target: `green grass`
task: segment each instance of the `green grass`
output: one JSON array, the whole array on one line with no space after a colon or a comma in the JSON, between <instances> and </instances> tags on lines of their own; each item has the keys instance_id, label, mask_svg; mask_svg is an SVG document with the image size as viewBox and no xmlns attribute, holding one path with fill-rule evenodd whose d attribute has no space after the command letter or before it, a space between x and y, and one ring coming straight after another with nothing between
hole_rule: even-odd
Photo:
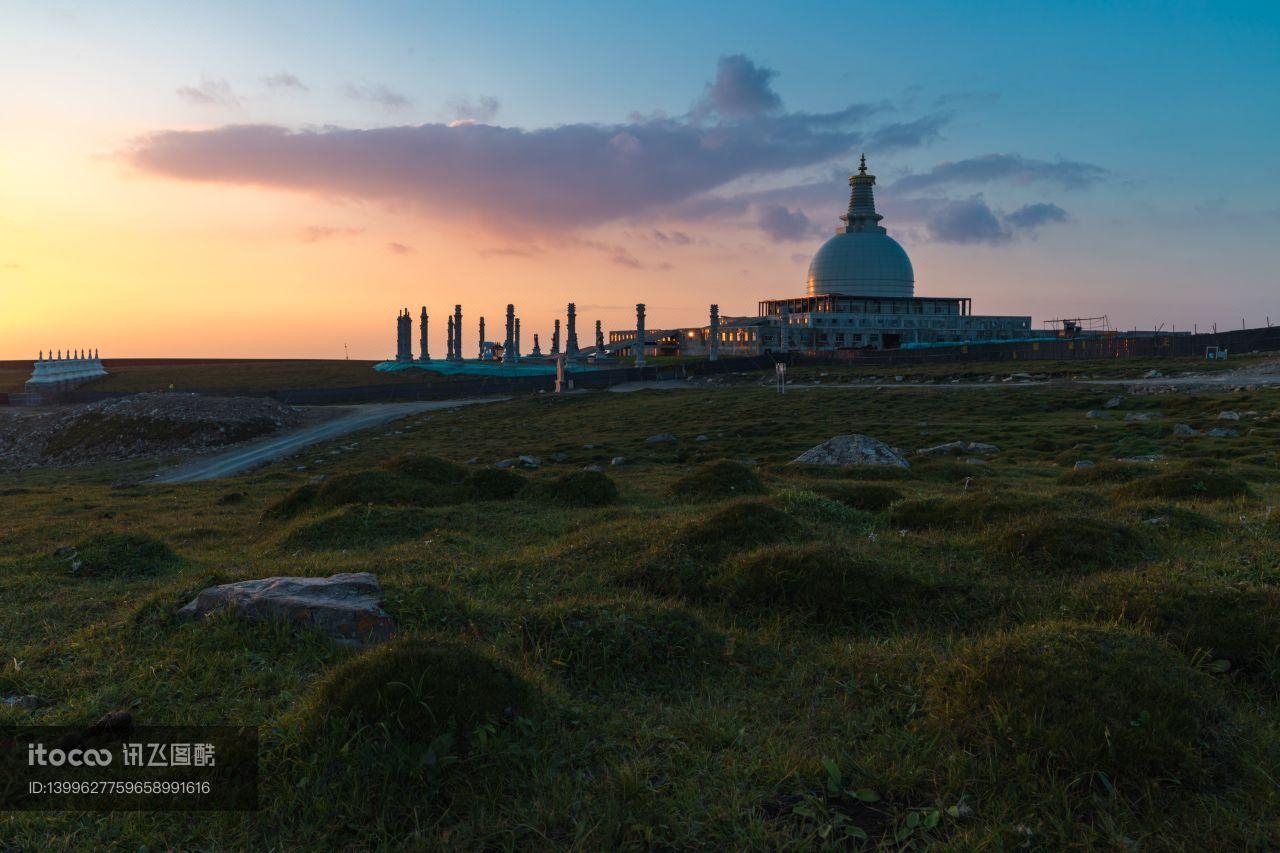
<instances>
[{"instance_id":1,"label":"green grass","mask_svg":"<svg viewBox=\"0 0 1280 853\"><path fill-rule=\"evenodd\" d=\"M1264 849L1280 846L1280 702L1276 599L1280 585L1279 391L1129 397L1125 404L1201 428L1225 409L1260 412L1235 439L1173 438L1163 426L1083 418L1114 392L1067 385L982 391L817 389L782 396L745 382L690 391L542 396L411 417L230 480L180 486L142 484L151 468L137 462L74 470L39 469L0 476L0 694L36 694L48 702L34 711L0 704L0 722L82 723L125 708L142 722L255 724L262 735L261 811L255 815L158 813L3 813L0 838L17 849L516 849L815 849L866 836L868 849ZM352 651L283 624L179 619L172 612L205 586L248 578L374 571L400 635L387 647ZM911 450L951 437L1000 445L986 466L914 457L912 469L820 470L787 464L810 446L853 431ZM682 485L711 471L755 477L760 490L688 498ZM1166 458L1150 465L1110 467L1117 445L1136 435ZM492 465L524 453L542 457L543 467L514 474ZM72 573L72 554L87 553L112 571ZM645 437L670 431L709 440L646 446ZM1063 472L1079 458L1099 462L1095 476Z\"/></svg>"}]
</instances>

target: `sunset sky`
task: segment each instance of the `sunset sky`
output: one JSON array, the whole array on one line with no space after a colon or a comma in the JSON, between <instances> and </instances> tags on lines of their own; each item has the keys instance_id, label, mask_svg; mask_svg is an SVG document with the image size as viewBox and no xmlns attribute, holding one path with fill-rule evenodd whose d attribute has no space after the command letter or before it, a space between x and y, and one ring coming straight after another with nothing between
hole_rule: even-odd
<instances>
[{"instance_id":1,"label":"sunset sky","mask_svg":"<svg viewBox=\"0 0 1280 853\"><path fill-rule=\"evenodd\" d=\"M913 258L917 295L973 296L975 311L1051 317L1107 314L1117 326L1236 327L1280 320L1280 4L1273 2L601 3L35 2L0 2L0 359L27 358L46 348L99 347L104 357L165 356L342 357L390 357L397 310L429 306L433 354L444 355L445 314L463 303L465 355L473 356L479 315L496 331L507 302L516 303L526 349L575 300L584 344L596 318L608 328L631 327L635 302L647 302L649 327L701 324L712 301L727 315L754 314L759 299L802 294L808 261L848 204L846 177L866 151L885 225Z\"/></svg>"}]
</instances>

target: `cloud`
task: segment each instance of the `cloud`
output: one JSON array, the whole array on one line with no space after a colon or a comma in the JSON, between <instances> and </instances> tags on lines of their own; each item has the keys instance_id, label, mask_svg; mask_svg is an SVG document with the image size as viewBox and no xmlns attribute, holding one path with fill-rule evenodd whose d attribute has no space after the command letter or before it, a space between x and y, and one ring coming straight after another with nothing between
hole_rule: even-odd
<instances>
[{"instance_id":1,"label":"cloud","mask_svg":"<svg viewBox=\"0 0 1280 853\"><path fill-rule=\"evenodd\" d=\"M852 103L827 112L787 112L769 84L775 73L740 55L721 58L714 80L707 86L700 113L676 117L637 114L623 123L581 123L533 129L500 126L481 121L499 108L495 98L453 102L458 121L360 129L329 126L294 129L273 125L232 125L200 130L163 130L132 140L124 155L137 169L174 179L278 188L326 198L377 201L426 216L468 222L498 233L517 220L535 237L576 232L623 220L643 224L660 215L676 222L761 216L771 235L792 234L816 206L791 200L784 189L772 198L741 188L747 182L815 168L845 175L867 140L878 140L879 151L925 144L950 120L946 113L877 125L884 104ZM820 184L815 176L806 198L841 207L842 179ZM391 92L389 97L364 88L354 94L393 106L407 101ZM783 205L787 216L758 204Z\"/></svg>"},{"instance_id":2,"label":"cloud","mask_svg":"<svg viewBox=\"0 0 1280 853\"><path fill-rule=\"evenodd\" d=\"M238 107L242 101L234 93L226 80L215 80L206 78L197 86L182 86L175 91L179 96L191 103L206 106L215 106Z\"/></svg>"},{"instance_id":3,"label":"cloud","mask_svg":"<svg viewBox=\"0 0 1280 853\"><path fill-rule=\"evenodd\" d=\"M755 116L780 110L782 104L781 97L772 89L770 81L778 73L772 69L757 65L744 54L721 56L718 62L717 74L713 82L708 83L703 97L695 106L693 112L696 116L718 115L727 118L741 118Z\"/></svg>"},{"instance_id":4,"label":"cloud","mask_svg":"<svg viewBox=\"0 0 1280 853\"><path fill-rule=\"evenodd\" d=\"M757 219L757 223L761 230L775 242L794 241L813 236L815 225L804 212L798 209L792 211L780 204L761 206Z\"/></svg>"},{"instance_id":5,"label":"cloud","mask_svg":"<svg viewBox=\"0 0 1280 853\"><path fill-rule=\"evenodd\" d=\"M450 101L446 108L447 113L455 123L469 122L480 123L489 123L497 114L501 105L498 98L491 96L481 96L475 101L465 98L457 98Z\"/></svg>"},{"instance_id":6,"label":"cloud","mask_svg":"<svg viewBox=\"0 0 1280 853\"><path fill-rule=\"evenodd\" d=\"M1070 222L1070 216L1064 209L1055 204L1049 203L1033 203L1021 207L1005 216L1004 220L1008 225L1022 229L1035 229L1047 224Z\"/></svg>"},{"instance_id":7,"label":"cloud","mask_svg":"<svg viewBox=\"0 0 1280 853\"><path fill-rule=\"evenodd\" d=\"M1081 189L1090 187L1106 178L1110 173L1102 167L1077 161L1043 161L1012 154L993 153L963 160L940 163L928 172L909 175L899 179L888 188L891 193L911 193L957 185L1007 182L1015 185L1044 184L1055 185L1065 189Z\"/></svg>"},{"instance_id":8,"label":"cloud","mask_svg":"<svg viewBox=\"0 0 1280 853\"><path fill-rule=\"evenodd\" d=\"M482 249L478 251L480 257L486 259L493 257L531 257L539 254L541 250L535 246L528 246L526 247L506 247Z\"/></svg>"},{"instance_id":9,"label":"cloud","mask_svg":"<svg viewBox=\"0 0 1280 853\"><path fill-rule=\"evenodd\" d=\"M309 91L309 87L304 84L298 77L291 73L285 72L281 72L276 74L265 76L261 78L261 82L269 88L276 89L290 89L300 91Z\"/></svg>"},{"instance_id":10,"label":"cloud","mask_svg":"<svg viewBox=\"0 0 1280 853\"><path fill-rule=\"evenodd\" d=\"M695 240L686 233L682 231L676 230L669 233L659 229L653 229L651 233L652 238L658 242L664 244L676 245L683 246L692 244Z\"/></svg>"},{"instance_id":11,"label":"cloud","mask_svg":"<svg viewBox=\"0 0 1280 853\"><path fill-rule=\"evenodd\" d=\"M302 242L309 243L316 243L339 237L351 237L358 236L364 233L364 228L321 226L309 226L302 229L301 238Z\"/></svg>"},{"instance_id":12,"label":"cloud","mask_svg":"<svg viewBox=\"0 0 1280 853\"><path fill-rule=\"evenodd\" d=\"M373 103L391 111L403 109L410 104L410 99L384 85L360 85L349 83L343 87L343 94L352 99Z\"/></svg>"},{"instance_id":13,"label":"cloud","mask_svg":"<svg viewBox=\"0 0 1280 853\"><path fill-rule=\"evenodd\" d=\"M911 121L894 123L883 126L868 137L866 144L867 148L879 152L900 149L919 147L938 140L941 136L941 130L950 120L952 116L949 112L940 112Z\"/></svg>"},{"instance_id":14,"label":"cloud","mask_svg":"<svg viewBox=\"0 0 1280 853\"><path fill-rule=\"evenodd\" d=\"M414 252L413 248L405 244L393 241L386 244L386 248L390 253L398 255L404 255Z\"/></svg>"}]
</instances>

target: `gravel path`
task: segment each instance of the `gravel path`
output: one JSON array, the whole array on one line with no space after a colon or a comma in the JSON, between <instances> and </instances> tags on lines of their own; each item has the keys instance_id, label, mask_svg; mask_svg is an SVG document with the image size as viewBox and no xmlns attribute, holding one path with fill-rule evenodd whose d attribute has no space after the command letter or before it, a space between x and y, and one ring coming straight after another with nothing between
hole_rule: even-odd
<instances>
[{"instance_id":1,"label":"gravel path","mask_svg":"<svg viewBox=\"0 0 1280 853\"><path fill-rule=\"evenodd\" d=\"M228 452L196 460L156 474L155 483L186 483L231 476L292 454L307 446L420 413L494 401L507 398L484 398L366 405L346 407L348 413L331 420L296 431L249 443Z\"/></svg>"}]
</instances>

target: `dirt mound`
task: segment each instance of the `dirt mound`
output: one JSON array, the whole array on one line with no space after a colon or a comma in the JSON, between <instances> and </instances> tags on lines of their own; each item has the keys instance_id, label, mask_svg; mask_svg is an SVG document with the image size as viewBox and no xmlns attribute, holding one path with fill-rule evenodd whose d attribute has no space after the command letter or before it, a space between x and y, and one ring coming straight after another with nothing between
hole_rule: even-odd
<instances>
[{"instance_id":1,"label":"dirt mound","mask_svg":"<svg viewBox=\"0 0 1280 853\"><path fill-rule=\"evenodd\" d=\"M178 453L194 453L255 438L299 423L300 417L293 409L269 398L215 397L192 394L149 393L92 403L52 413L6 413L0 420L0 470L89 464L163 456Z\"/></svg>"}]
</instances>

